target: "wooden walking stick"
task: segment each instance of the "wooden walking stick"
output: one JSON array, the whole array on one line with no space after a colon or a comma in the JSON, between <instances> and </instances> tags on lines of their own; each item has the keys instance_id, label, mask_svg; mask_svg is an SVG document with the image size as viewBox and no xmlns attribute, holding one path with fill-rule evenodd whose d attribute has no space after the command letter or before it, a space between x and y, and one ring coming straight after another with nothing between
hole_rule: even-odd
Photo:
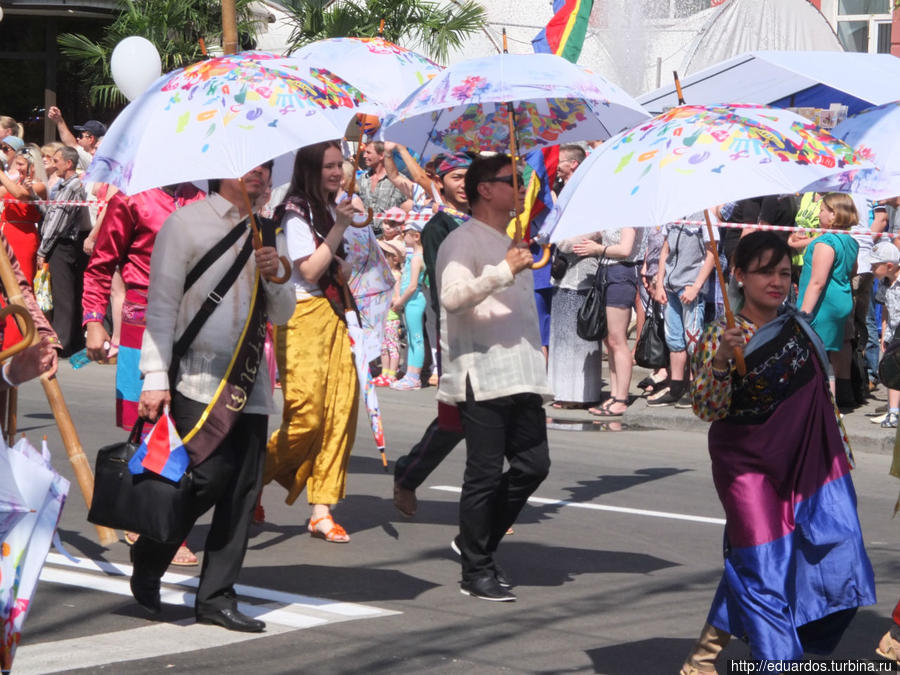
<instances>
[{"instance_id":1,"label":"wooden walking stick","mask_svg":"<svg viewBox=\"0 0 900 675\"><path fill-rule=\"evenodd\" d=\"M71 418L57 379L43 375L40 379L76 478L86 503L90 508L93 492L93 474L89 463L83 451L78 435ZM8 310L14 310L19 327L23 335L23 339L13 347L0 353L0 360L7 359L13 349L20 351L34 344L38 339L33 322L25 306L23 296L4 246L0 246L0 281L8 298L9 304L0 314ZM116 532L108 527L96 526L100 544L107 545L118 540Z\"/></svg>"}]
</instances>

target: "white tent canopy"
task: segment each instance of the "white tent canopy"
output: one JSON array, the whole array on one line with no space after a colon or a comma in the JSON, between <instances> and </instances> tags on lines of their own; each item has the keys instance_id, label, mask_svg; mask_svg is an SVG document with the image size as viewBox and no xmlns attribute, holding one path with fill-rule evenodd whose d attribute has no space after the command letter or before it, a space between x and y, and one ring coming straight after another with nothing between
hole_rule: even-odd
<instances>
[{"instance_id":1,"label":"white tent canopy","mask_svg":"<svg viewBox=\"0 0 900 675\"><path fill-rule=\"evenodd\" d=\"M686 102L691 104L746 103L769 105L827 107L829 103L840 102L849 106L852 113L872 105L878 105L900 99L900 59L890 55L826 51L752 51L726 60L683 78L681 82ZM636 97L652 114L662 112L664 108L678 105L674 83Z\"/></svg>"}]
</instances>

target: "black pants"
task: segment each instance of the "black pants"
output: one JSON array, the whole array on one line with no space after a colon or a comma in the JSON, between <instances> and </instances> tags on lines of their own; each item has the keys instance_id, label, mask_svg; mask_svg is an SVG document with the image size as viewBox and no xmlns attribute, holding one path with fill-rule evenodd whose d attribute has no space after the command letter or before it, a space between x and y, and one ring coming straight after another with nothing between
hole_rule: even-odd
<instances>
[{"instance_id":1,"label":"black pants","mask_svg":"<svg viewBox=\"0 0 900 675\"><path fill-rule=\"evenodd\" d=\"M238 577L246 551L252 514L260 490L267 435L267 415L242 414L226 437L210 457L192 469L195 500L191 514L184 524L183 536L187 535L198 518L211 508L215 508L210 529L205 543L201 575L196 597L195 613L235 607L236 601L233 586ZM182 537L172 544L163 544L141 536L134 546L134 574L158 579L163 575L180 545ZM192 428L206 406L176 393L172 397L171 413L173 421L180 435L184 435Z\"/></svg>"},{"instance_id":2,"label":"black pants","mask_svg":"<svg viewBox=\"0 0 900 675\"><path fill-rule=\"evenodd\" d=\"M492 556L509 527L513 524L528 498L548 475L550 463L546 429L546 414L538 394L520 394L484 401L474 401L471 387L467 385L467 402L459 404L467 447L467 458L460 504L460 543L463 579L469 581L494 571ZM504 458L510 463L508 470L503 472Z\"/></svg>"},{"instance_id":3,"label":"black pants","mask_svg":"<svg viewBox=\"0 0 900 675\"><path fill-rule=\"evenodd\" d=\"M409 454L399 458L395 464L394 479L401 487L411 490L416 490L465 436L462 432L445 430L440 427L436 417L427 428L422 438L411 450Z\"/></svg>"},{"instance_id":4,"label":"black pants","mask_svg":"<svg viewBox=\"0 0 900 675\"><path fill-rule=\"evenodd\" d=\"M85 345L82 323L82 308L83 280L89 257L83 250L83 244L89 233L84 231L77 240L60 240L55 244L48 260L51 279L51 292L53 303L51 324L59 339L62 349L61 356L68 356L82 349Z\"/></svg>"}]
</instances>

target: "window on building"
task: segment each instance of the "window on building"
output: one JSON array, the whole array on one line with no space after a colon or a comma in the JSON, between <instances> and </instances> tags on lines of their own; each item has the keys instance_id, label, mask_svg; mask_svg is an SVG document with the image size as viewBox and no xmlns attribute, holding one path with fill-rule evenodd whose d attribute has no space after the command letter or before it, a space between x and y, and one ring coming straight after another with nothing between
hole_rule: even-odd
<instances>
[{"instance_id":1,"label":"window on building","mask_svg":"<svg viewBox=\"0 0 900 675\"><path fill-rule=\"evenodd\" d=\"M876 53L890 53L892 0L839 0L837 7L836 25L838 38L846 51Z\"/></svg>"},{"instance_id":2,"label":"window on building","mask_svg":"<svg viewBox=\"0 0 900 675\"><path fill-rule=\"evenodd\" d=\"M838 11L839 15L849 15L878 14L891 13L890 4L891 0L839 0Z\"/></svg>"},{"instance_id":3,"label":"window on building","mask_svg":"<svg viewBox=\"0 0 900 675\"><path fill-rule=\"evenodd\" d=\"M648 19L666 19L686 17L721 3L714 0L641 0L641 4L643 16Z\"/></svg>"},{"instance_id":4,"label":"window on building","mask_svg":"<svg viewBox=\"0 0 900 675\"><path fill-rule=\"evenodd\" d=\"M877 25L877 42L876 49L877 53L891 54L891 50L892 22L879 22Z\"/></svg>"}]
</instances>

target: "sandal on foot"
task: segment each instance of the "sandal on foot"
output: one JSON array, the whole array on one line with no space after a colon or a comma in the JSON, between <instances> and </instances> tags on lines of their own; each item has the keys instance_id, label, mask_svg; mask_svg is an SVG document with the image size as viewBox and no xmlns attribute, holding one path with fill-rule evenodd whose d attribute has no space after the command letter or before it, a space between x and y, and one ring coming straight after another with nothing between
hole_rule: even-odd
<instances>
[{"instance_id":1,"label":"sandal on foot","mask_svg":"<svg viewBox=\"0 0 900 675\"><path fill-rule=\"evenodd\" d=\"M182 544L177 551L170 564L172 565L189 567L198 565L199 561L197 556L184 544Z\"/></svg>"},{"instance_id":2,"label":"sandal on foot","mask_svg":"<svg viewBox=\"0 0 900 675\"><path fill-rule=\"evenodd\" d=\"M137 541L140 535L136 533L128 531L124 531L124 537L125 543L129 546L133 546Z\"/></svg>"},{"instance_id":3,"label":"sandal on foot","mask_svg":"<svg viewBox=\"0 0 900 675\"><path fill-rule=\"evenodd\" d=\"M610 409L613 403L619 403L625 404L627 409L627 399L618 399L614 397L611 397L601 405L595 408L589 408L588 411L592 415L600 417L621 417L625 412L614 412Z\"/></svg>"},{"instance_id":4,"label":"sandal on foot","mask_svg":"<svg viewBox=\"0 0 900 675\"><path fill-rule=\"evenodd\" d=\"M552 408L557 409L571 410L575 409L579 409L583 407L582 403L563 401L554 401L551 405Z\"/></svg>"},{"instance_id":5,"label":"sandal on foot","mask_svg":"<svg viewBox=\"0 0 900 675\"><path fill-rule=\"evenodd\" d=\"M310 519L308 526L308 530L313 537L321 538L332 543L348 543L350 539L345 529L335 522L330 514L320 518L314 519ZM318 524L326 520L330 521L332 527L327 532L323 532L318 529Z\"/></svg>"}]
</instances>

